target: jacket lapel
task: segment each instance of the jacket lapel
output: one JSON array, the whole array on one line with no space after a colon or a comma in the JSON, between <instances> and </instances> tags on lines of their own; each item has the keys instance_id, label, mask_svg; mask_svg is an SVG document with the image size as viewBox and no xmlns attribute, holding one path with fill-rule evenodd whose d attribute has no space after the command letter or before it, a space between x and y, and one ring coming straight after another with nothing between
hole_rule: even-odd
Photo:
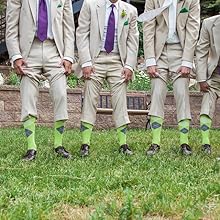
<instances>
[{"instance_id":1,"label":"jacket lapel","mask_svg":"<svg viewBox=\"0 0 220 220\"><path fill-rule=\"evenodd\" d=\"M34 0L28 0L29 6L30 7L33 18L33 19L36 26L36 20L37 14L36 16L37 9L38 1Z\"/></svg>"},{"instance_id":2,"label":"jacket lapel","mask_svg":"<svg viewBox=\"0 0 220 220\"><path fill-rule=\"evenodd\" d=\"M183 0L179 1L181 0L177 0L177 17L179 15L183 5L185 1Z\"/></svg>"},{"instance_id":3,"label":"jacket lapel","mask_svg":"<svg viewBox=\"0 0 220 220\"><path fill-rule=\"evenodd\" d=\"M103 39L104 28L105 22L106 6L105 1L103 0L99 0L97 3L97 13L99 28L101 39Z\"/></svg>"},{"instance_id":4,"label":"jacket lapel","mask_svg":"<svg viewBox=\"0 0 220 220\"><path fill-rule=\"evenodd\" d=\"M118 27L117 34L118 39L119 39L122 32L123 27L124 25L125 20L126 22L127 16L127 15L122 18L121 14L122 15L123 8L121 7L123 7L121 3L121 1L119 2L118 17L118 25L117 29Z\"/></svg>"},{"instance_id":5,"label":"jacket lapel","mask_svg":"<svg viewBox=\"0 0 220 220\"><path fill-rule=\"evenodd\" d=\"M52 0L50 1L51 7L50 11L51 9L51 20L53 25L53 21L56 17L57 13L57 9L59 6L59 4L62 8L63 6L62 5L62 1L60 0Z\"/></svg>"},{"instance_id":6,"label":"jacket lapel","mask_svg":"<svg viewBox=\"0 0 220 220\"><path fill-rule=\"evenodd\" d=\"M164 18L167 25L168 27L168 8L166 9L162 12ZM165 1L166 0L159 0L159 4L161 8L162 7Z\"/></svg>"},{"instance_id":7,"label":"jacket lapel","mask_svg":"<svg viewBox=\"0 0 220 220\"><path fill-rule=\"evenodd\" d=\"M219 58L220 54L220 36L219 38L220 34L220 18L219 18L217 19L216 20L214 24L213 25L213 29L212 27L213 33L214 44L215 46L216 52Z\"/></svg>"}]
</instances>

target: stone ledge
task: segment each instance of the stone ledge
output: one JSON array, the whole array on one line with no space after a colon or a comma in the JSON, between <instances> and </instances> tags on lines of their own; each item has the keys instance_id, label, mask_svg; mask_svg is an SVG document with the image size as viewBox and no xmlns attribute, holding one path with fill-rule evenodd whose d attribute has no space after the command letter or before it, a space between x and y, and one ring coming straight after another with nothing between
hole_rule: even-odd
<instances>
[{"instance_id":1,"label":"stone ledge","mask_svg":"<svg viewBox=\"0 0 220 220\"><path fill-rule=\"evenodd\" d=\"M0 87L0 127L12 127L21 125L20 118L20 92L18 87L12 86L8 86L4 85ZM82 104L83 90L81 89L67 89L68 97L68 107L69 119L67 122L67 127L72 128L79 128L80 124L80 117ZM39 118L38 122L40 125L53 126L53 110L52 103L50 98L48 89L40 89L38 104L38 110ZM176 113L175 102L172 92L167 92L167 98L165 104L165 121L164 126L169 127L177 127ZM191 92L190 97L192 117L192 121L191 123L193 127L199 127L199 117L200 109L202 98L202 94L199 92ZM102 129L111 128L115 126L114 125L111 115L103 115L97 114L97 118L96 129ZM135 128L145 128L146 122L146 115L132 115L130 117L131 123L128 127ZM150 94L147 92L129 91L128 94L129 97L144 97L144 100L150 100ZM216 107L216 113L213 122L213 127L218 128L220 125L220 101L218 101ZM110 92L103 91L100 95L106 96L110 96Z\"/></svg>"}]
</instances>

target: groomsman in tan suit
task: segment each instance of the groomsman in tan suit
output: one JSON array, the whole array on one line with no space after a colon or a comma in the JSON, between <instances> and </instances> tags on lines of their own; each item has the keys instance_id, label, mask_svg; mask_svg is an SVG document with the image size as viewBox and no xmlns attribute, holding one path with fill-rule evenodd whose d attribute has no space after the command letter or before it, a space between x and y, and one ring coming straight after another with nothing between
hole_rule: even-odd
<instances>
[{"instance_id":1,"label":"groomsman in tan suit","mask_svg":"<svg viewBox=\"0 0 220 220\"><path fill-rule=\"evenodd\" d=\"M71 0L7 0L7 14L6 19L7 23L6 34L6 42L10 58L17 73L22 77L20 90L22 105L21 120L23 121L28 144L28 150L22 159L29 161L35 159L37 150L35 139L35 124L37 117L37 108L36 104L39 92L38 88L40 80L47 78L50 83L50 93L52 97L54 108L54 119L55 123L54 130L54 142L55 152L59 155L69 159L71 155L66 151L62 144L64 128L64 122L68 119L67 110L66 75L70 74L74 56L74 21L73 17L72 4Z\"/></svg>"},{"instance_id":2,"label":"groomsman in tan suit","mask_svg":"<svg viewBox=\"0 0 220 220\"><path fill-rule=\"evenodd\" d=\"M147 0L145 8L147 13L159 11L161 13L155 15L148 21L144 22L143 30L144 36L144 47L147 71L151 79L151 106L149 114L151 117L152 139L152 143L150 147L147 151L147 155L153 155L159 151L160 147L160 140L161 132L164 116L164 104L167 92L167 83L169 79L173 84L173 91L176 102L177 116L180 134L180 149L183 154L188 155L192 153L191 149L188 143L188 135L190 122L191 118L189 100L189 93L188 89L189 81L189 75L191 71L193 63L194 51L199 33L200 19L200 9L199 0L184 0L180 1L176 0Z\"/></svg>"},{"instance_id":3,"label":"groomsman in tan suit","mask_svg":"<svg viewBox=\"0 0 220 220\"><path fill-rule=\"evenodd\" d=\"M209 137L209 131L211 127L212 119L214 115L216 102L220 94L220 15L219 15L204 19L199 40L196 50L196 61L197 66L196 70L197 74L197 81L199 82L201 91L204 92L201 109L200 118L200 122L202 137L202 149L205 153L210 154L211 152L211 147Z\"/></svg>"},{"instance_id":4,"label":"groomsman in tan suit","mask_svg":"<svg viewBox=\"0 0 220 220\"><path fill-rule=\"evenodd\" d=\"M137 58L139 34L137 27L137 10L131 5L119 0L85 0L79 16L79 26L76 33L78 51L79 55L80 65L82 69L81 73L85 80L84 100L81 119L82 144L80 152L82 156L87 156L89 153L90 139L92 130L95 123L96 117L97 104L99 96L104 80L107 80L111 90L113 113L113 117L117 130L121 152L125 154L133 154L126 142L126 132L127 126L130 122L128 117L126 97L127 85L133 76L133 71L136 65Z\"/></svg>"}]
</instances>

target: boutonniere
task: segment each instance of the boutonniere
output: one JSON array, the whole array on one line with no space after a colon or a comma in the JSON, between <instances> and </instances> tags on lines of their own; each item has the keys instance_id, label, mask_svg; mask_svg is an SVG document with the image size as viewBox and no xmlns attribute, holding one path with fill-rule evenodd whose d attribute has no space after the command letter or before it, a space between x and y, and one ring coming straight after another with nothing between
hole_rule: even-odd
<instances>
[{"instance_id":1,"label":"boutonniere","mask_svg":"<svg viewBox=\"0 0 220 220\"><path fill-rule=\"evenodd\" d=\"M63 6L62 2L60 2L57 6L57 8L59 8Z\"/></svg>"},{"instance_id":2,"label":"boutonniere","mask_svg":"<svg viewBox=\"0 0 220 220\"><path fill-rule=\"evenodd\" d=\"M180 12L181 13L185 13L189 12L189 9L185 7L181 9Z\"/></svg>"},{"instance_id":3,"label":"boutonniere","mask_svg":"<svg viewBox=\"0 0 220 220\"><path fill-rule=\"evenodd\" d=\"M125 10L123 8L121 15L122 18L124 18L127 14Z\"/></svg>"},{"instance_id":4,"label":"boutonniere","mask_svg":"<svg viewBox=\"0 0 220 220\"><path fill-rule=\"evenodd\" d=\"M129 24L129 19L128 19L124 22L124 26Z\"/></svg>"}]
</instances>

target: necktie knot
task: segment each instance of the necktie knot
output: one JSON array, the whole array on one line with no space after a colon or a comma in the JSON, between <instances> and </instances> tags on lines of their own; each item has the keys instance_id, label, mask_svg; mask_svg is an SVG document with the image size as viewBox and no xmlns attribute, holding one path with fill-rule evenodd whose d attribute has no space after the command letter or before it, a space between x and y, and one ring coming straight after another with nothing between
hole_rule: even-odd
<instances>
[{"instance_id":1,"label":"necktie knot","mask_svg":"<svg viewBox=\"0 0 220 220\"><path fill-rule=\"evenodd\" d=\"M115 5L113 4L111 4L112 11L114 9Z\"/></svg>"}]
</instances>

